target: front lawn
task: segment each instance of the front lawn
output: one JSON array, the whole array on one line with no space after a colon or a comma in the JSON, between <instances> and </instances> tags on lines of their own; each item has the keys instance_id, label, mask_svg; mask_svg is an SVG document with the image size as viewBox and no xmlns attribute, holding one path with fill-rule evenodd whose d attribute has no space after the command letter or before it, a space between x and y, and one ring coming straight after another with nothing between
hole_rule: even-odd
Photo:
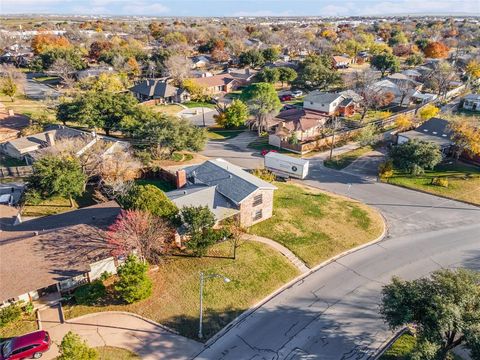
<instances>
[{"instance_id":1,"label":"front lawn","mask_svg":"<svg viewBox=\"0 0 480 360\"><path fill-rule=\"evenodd\" d=\"M208 139L221 141L233 138L239 135L246 130L244 129L238 129L228 130L220 128L209 128L207 134Z\"/></svg>"},{"instance_id":2,"label":"front lawn","mask_svg":"<svg viewBox=\"0 0 480 360\"><path fill-rule=\"evenodd\" d=\"M9 96L0 95L0 103L3 103L7 109L12 109L15 114L20 114L25 115L29 117L36 115L41 115L46 114L51 121L55 121L55 112L47 106L47 102L38 100L29 99L22 95L17 95L12 102Z\"/></svg>"},{"instance_id":3,"label":"front lawn","mask_svg":"<svg viewBox=\"0 0 480 360\"><path fill-rule=\"evenodd\" d=\"M352 164L355 160L369 152L374 149L370 146L365 146L354 150L349 151L339 155L332 157L332 160L328 159L323 162L325 166L333 169L340 170Z\"/></svg>"},{"instance_id":4,"label":"front lawn","mask_svg":"<svg viewBox=\"0 0 480 360\"><path fill-rule=\"evenodd\" d=\"M10 323L3 327L0 327L0 342L4 339L18 336L38 330L38 327L35 314L24 314L19 319Z\"/></svg>"},{"instance_id":5,"label":"front lawn","mask_svg":"<svg viewBox=\"0 0 480 360\"><path fill-rule=\"evenodd\" d=\"M186 102L181 105L183 105L189 108L202 107L210 108L214 109L215 108L215 104L209 102L205 102L189 101L191 102Z\"/></svg>"},{"instance_id":6,"label":"front lawn","mask_svg":"<svg viewBox=\"0 0 480 360\"><path fill-rule=\"evenodd\" d=\"M97 348L97 349L99 353L99 360L140 360L140 357L132 352L128 350L116 347L104 346L105 347L101 347Z\"/></svg>"},{"instance_id":7,"label":"front lawn","mask_svg":"<svg viewBox=\"0 0 480 360\"><path fill-rule=\"evenodd\" d=\"M424 175L416 176L412 176L408 174L397 172L388 180L388 183L401 186L412 189L424 191L436 195L444 196L450 198L469 202L480 205L480 167L461 163L456 164L439 165L433 170L426 170ZM448 180L448 187L443 187L432 184L432 178L442 178Z\"/></svg>"},{"instance_id":8,"label":"front lawn","mask_svg":"<svg viewBox=\"0 0 480 360\"><path fill-rule=\"evenodd\" d=\"M383 230L383 220L377 211L365 205L349 199L308 187L294 184L274 183L278 188L274 196L274 204L273 217L251 227L249 232L277 241L290 249L310 267L314 266L334 256L364 243L371 241L380 236Z\"/></svg>"},{"instance_id":9,"label":"front lawn","mask_svg":"<svg viewBox=\"0 0 480 360\"><path fill-rule=\"evenodd\" d=\"M179 112L183 110L183 107L180 106L175 104L170 104L166 105L157 105L149 108L151 109L155 112L159 112L164 113L168 115L174 115L176 116Z\"/></svg>"},{"instance_id":10,"label":"front lawn","mask_svg":"<svg viewBox=\"0 0 480 360\"><path fill-rule=\"evenodd\" d=\"M87 306L64 306L65 316L70 319L87 313L116 310L133 312L151 319L176 330L181 334L193 338L197 337L199 314L199 272L222 274L232 280L228 284L218 279L210 279L205 283L204 294L204 334L207 339L217 332L244 311L275 290L298 275L299 271L282 255L274 251L266 245L248 241L241 244L237 249L237 259L205 257L201 258L183 257L173 257L160 264L158 270L149 272L154 284L152 296L145 300L129 305ZM232 242L226 242L215 245L210 253L220 253L224 255L232 253Z\"/></svg>"}]
</instances>

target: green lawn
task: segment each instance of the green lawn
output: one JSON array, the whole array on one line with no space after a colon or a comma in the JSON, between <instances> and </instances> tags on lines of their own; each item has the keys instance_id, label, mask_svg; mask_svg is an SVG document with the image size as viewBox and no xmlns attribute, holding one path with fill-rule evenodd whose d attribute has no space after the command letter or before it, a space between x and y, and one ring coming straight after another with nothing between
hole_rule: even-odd
<instances>
[{"instance_id":1,"label":"green lawn","mask_svg":"<svg viewBox=\"0 0 480 360\"><path fill-rule=\"evenodd\" d=\"M157 187L161 190L165 192L167 192L175 189L175 187L172 183L159 179L139 179L135 181L137 182L136 183L140 185L153 185Z\"/></svg>"},{"instance_id":2,"label":"green lawn","mask_svg":"<svg viewBox=\"0 0 480 360\"><path fill-rule=\"evenodd\" d=\"M373 150L372 146L366 146L335 156L331 159L324 160L324 166L335 169L340 170L346 167L352 163L360 157Z\"/></svg>"},{"instance_id":3,"label":"green lawn","mask_svg":"<svg viewBox=\"0 0 480 360\"><path fill-rule=\"evenodd\" d=\"M207 134L208 139L213 140L225 140L233 138L245 131L245 129L226 130L221 128L209 128Z\"/></svg>"},{"instance_id":4,"label":"green lawn","mask_svg":"<svg viewBox=\"0 0 480 360\"><path fill-rule=\"evenodd\" d=\"M92 189L87 187L87 191L81 196L73 199L73 205L72 207L68 198L60 197L55 197L43 200L38 204L33 204L26 202L24 207L22 210L22 216L35 217L51 215L58 214L64 212L73 210L84 207L90 206L95 204L93 197Z\"/></svg>"},{"instance_id":5,"label":"green lawn","mask_svg":"<svg viewBox=\"0 0 480 360\"><path fill-rule=\"evenodd\" d=\"M154 284L152 296L145 300L129 305L89 306L65 306L64 311L67 318L73 318L87 313L112 310L129 311L146 317L179 331L183 335L194 338L198 335L199 301L198 297L199 285L199 272L223 274L232 280L228 284L218 279L211 279L206 282L204 290L204 334L207 339L217 332L240 314L278 288L298 275L298 270L282 255L263 244L248 241L241 243L237 250L237 259L205 257L201 258L181 257L170 258L158 267L158 271L149 272ZM228 254L232 253L232 242L226 242L214 246L210 253Z\"/></svg>"},{"instance_id":6,"label":"green lawn","mask_svg":"<svg viewBox=\"0 0 480 360\"><path fill-rule=\"evenodd\" d=\"M409 333L405 333L399 337L392 345L378 360L409 360L412 352L415 346L417 341L415 337ZM452 353L449 353L448 359L453 360L464 360L462 357Z\"/></svg>"},{"instance_id":7,"label":"green lawn","mask_svg":"<svg viewBox=\"0 0 480 360\"><path fill-rule=\"evenodd\" d=\"M260 152L263 150L275 150L279 152L280 153L284 153L292 155L298 155L284 149L281 149L275 146L270 145L268 142L268 136L263 136L265 137L259 137L255 140L248 144L248 147L252 149L257 150Z\"/></svg>"},{"instance_id":8,"label":"green lawn","mask_svg":"<svg viewBox=\"0 0 480 360\"><path fill-rule=\"evenodd\" d=\"M275 192L273 217L251 227L249 232L265 237L270 238L286 246L311 267L347 250L377 238L383 231L383 221L380 215L373 209L363 204L312 188L294 184L274 183L279 188Z\"/></svg>"},{"instance_id":9,"label":"green lawn","mask_svg":"<svg viewBox=\"0 0 480 360\"><path fill-rule=\"evenodd\" d=\"M192 101L181 104L189 108L201 107L205 107L214 109L215 108L215 104L207 102L201 102Z\"/></svg>"},{"instance_id":10,"label":"green lawn","mask_svg":"<svg viewBox=\"0 0 480 360\"><path fill-rule=\"evenodd\" d=\"M416 338L412 335L408 333L405 333L398 338L393 344L378 360L409 360L409 355L412 351L416 343Z\"/></svg>"},{"instance_id":11,"label":"green lawn","mask_svg":"<svg viewBox=\"0 0 480 360\"><path fill-rule=\"evenodd\" d=\"M104 346L105 347L101 347L97 348L97 349L99 353L99 360L140 360L140 357L128 350L116 347Z\"/></svg>"},{"instance_id":12,"label":"green lawn","mask_svg":"<svg viewBox=\"0 0 480 360\"><path fill-rule=\"evenodd\" d=\"M439 165L432 171L426 170L424 175L417 176L396 172L392 178L388 179L388 183L426 192L450 198L469 202L480 205L480 167L461 163L456 164ZM448 181L448 187L443 187L431 184L432 179L436 177L439 178L446 178Z\"/></svg>"},{"instance_id":13,"label":"green lawn","mask_svg":"<svg viewBox=\"0 0 480 360\"><path fill-rule=\"evenodd\" d=\"M35 314L23 314L21 318L18 320L8 324L4 327L0 327L0 341L6 338L9 338L21 335L38 330L38 328Z\"/></svg>"},{"instance_id":14,"label":"green lawn","mask_svg":"<svg viewBox=\"0 0 480 360\"><path fill-rule=\"evenodd\" d=\"M10 97L2 95L0 95L0 102L4 104L7 109L12 109L15 114L20 114L25 115L30 117L34 115L40 115L47 114L52 121L56 120L54 110L47 107L47 103L45 101L41 101L28 99L22 95L17 95L14 100L14 102L11 101Z\"/></svg>"},{"instance_id":15,"label":"green lawn","mask_svg":"<svg viewBox=\"0 0 480 360\"><path fill-rule=\"evenodd\" d=\"M368 110L363 120L361 119L361 115L360 113L356 113L348 119L357 120L361 120L364 122L368 122L383 119L388 117L392 115L392 113L388 111L374 110Z\"/></svg>"}]
</instances>

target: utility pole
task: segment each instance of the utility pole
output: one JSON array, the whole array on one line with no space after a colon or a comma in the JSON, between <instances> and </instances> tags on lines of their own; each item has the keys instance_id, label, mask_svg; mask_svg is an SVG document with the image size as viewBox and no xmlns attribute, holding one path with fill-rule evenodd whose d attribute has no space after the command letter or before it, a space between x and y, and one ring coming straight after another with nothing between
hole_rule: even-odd
<instances>
[{"instance_id":1,"label":"utility pole","mask_svg":"<svg viewBox=\"0 0 480 360\"><path fill-rule=\"evenodd\" d=\"M200 306L199 325L199 329L198 336L201 340L203 337L203 332L202 334L203 326L203 295L204 277L204 273L202 272L200 272Z\"/></svg>"},{"instance_id":2,"label":"utility pole","mask_svg":"<svg viewBox=\"0 0 480 360\"><path fill-rule=\"evenodd\" d=\"M204 127L206 126L205 121L205 115L204 108L202 105L202 112L203 126Z\"/></svg>"},{"instance_id":3,"label":"utility pole","mask_svg":"<svg viewBox=\"0 0 480 360\"><path fill-rule=\"evenodd\" d=\"M330 154L329 159L331 160L332 158L334 145L335 137L335 133L337 125L337 118L334 114L333 119L334 124L333 129L332 141L331 143Z\"/></svg>"}]
</instances>

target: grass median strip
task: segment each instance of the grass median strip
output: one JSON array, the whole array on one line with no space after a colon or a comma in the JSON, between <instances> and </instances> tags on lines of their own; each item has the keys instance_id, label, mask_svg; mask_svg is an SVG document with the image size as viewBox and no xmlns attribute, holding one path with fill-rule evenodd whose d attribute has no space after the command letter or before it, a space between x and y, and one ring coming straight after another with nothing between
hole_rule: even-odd
<instances>
[{"instance_id":1,"label":"grass median strip","mask_svg":"<svg viewBox=\"0 0 480 360\"><path fill-rule=\"evenodd\" d=\"M65 306L64 311L67 318L72 318L89 313L103 311L129 311L151 319L176 330L183 335L195 338L198 331L199 309L199 272L222 274L232 280L229 284L217 279L207 280L204 291L204 333L206 338L212 336L236 317L260 300L298 275L299 271L282 255L274 251L266 245L253 242L244 242L238 247L236 260L225 258L214 258L210 257L196 258L181 257L170 259L160 265L157 271L150 273L154 285L152 297L131 305L113 304L102 306ZM214 245L214 252L228 253L233 245L229 242Z\"/></svg>"},{"instance_id":2,"label":"grass median strip","mask_svg":"<svg viewBox=\"0 0 480 360\"><path fill-rule=\"evenodd\" d=\"M287 247L311 267L347 250L377 238L383 231L383 220L377 212L367 206L357 202L312 188L294 184L275 183L278 189L275 193L273 217L253 226L250 230L252 233L272 239Z\"/></svg>"}]
</instances>

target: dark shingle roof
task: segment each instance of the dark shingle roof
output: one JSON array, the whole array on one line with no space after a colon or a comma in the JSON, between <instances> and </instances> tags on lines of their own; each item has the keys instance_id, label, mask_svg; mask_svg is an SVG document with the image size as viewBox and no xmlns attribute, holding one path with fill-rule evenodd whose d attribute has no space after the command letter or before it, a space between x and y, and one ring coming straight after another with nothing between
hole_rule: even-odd
<instances>
[{"instance_id":1,"label":"dark shingle roof","mask_svg":"<svg viewBox=\"0 0 480 360\"><path fill-rule=\"evenodd\" d=\"M216 190L221 194L236 204L240 204L245 199L258 189L277 189L273 185L245 171L239 167L228 162L222 159L216 159L207 161L199 165L186 168L187 177L189 181L195 184L204 184L210 186L216 186Z\"/></svg>"},{"instance_id":2,"label":"dark shingle roof","mask_svg":"<svg viewBox=\"0 0 480 360\"><path fill-rule=\"evenodd\" d=\"M174 96L178 93L179 89L169 84L164 80L154 79L156 80L144 80L131 88L130 89L131 92L151 97L155 96L158 97L169 97Z\"/></svg>"}]
</instances>

